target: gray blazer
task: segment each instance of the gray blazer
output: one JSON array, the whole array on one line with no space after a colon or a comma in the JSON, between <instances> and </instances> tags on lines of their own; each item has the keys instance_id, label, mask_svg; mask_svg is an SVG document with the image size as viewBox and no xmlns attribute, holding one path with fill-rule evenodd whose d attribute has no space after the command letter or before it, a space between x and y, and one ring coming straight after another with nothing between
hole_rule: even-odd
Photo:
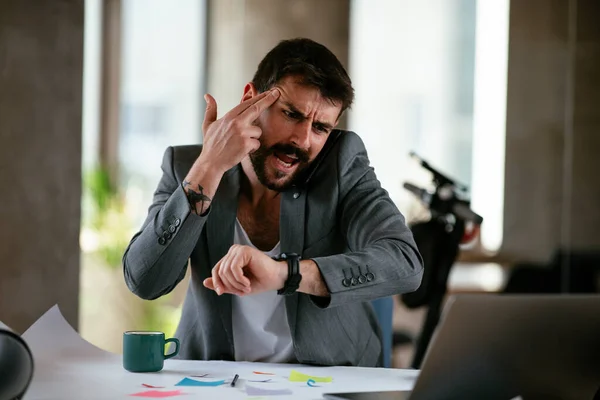
<instances>
[{"instance_id":1,"label":"gray blazer","mask_svg":"<svg viewBox=\"0 0 600 400\"><path fill-rule=\"evenodd\" d=\"M422 259L403 217L377 179L361 139L354 132L334 130L303 182L281 194L280 237L282 252L294 252L317 263L330 294L330 298L318 298L301 293L286 296L285 305L297 361L305 364L362 366L369 367L382 365L381 331L369 300L414 291L420 285L422 274ZM123 257L124 277L130 290L143 299L155 299L168 293L184 278L189 260L191 269L191 279L183 307L182 316L175 335L181 342L180 357L187 359L212 360L234 360L231 295L218 296L203 286L202 281L210 276L212 267L226 254L233 242L241 169L239 164L224 175L212 202L208 216L199 216L192 214L181 183L203 148L199 145L170 147L166 150L162 165L163 174L142 228L132 239Z\"/></svg>"}]
</instances>

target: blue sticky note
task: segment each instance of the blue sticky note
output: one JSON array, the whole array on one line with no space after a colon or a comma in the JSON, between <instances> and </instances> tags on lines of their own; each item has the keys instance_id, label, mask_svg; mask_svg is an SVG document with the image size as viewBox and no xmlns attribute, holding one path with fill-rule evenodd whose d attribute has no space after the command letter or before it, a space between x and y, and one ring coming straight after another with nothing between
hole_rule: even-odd
<instances>
[{"instance_id":1,"label":"blue sticky note","mask_svg":"<svg viewBox=\"0 0 600 400\"><path fill-rule=\"evenodd\" d=\"M192 379L188 378L184 378L174 386L213 386L211 387L223 385L225 382L225 380L213 381L199 381Z\"/></svg>"}]
</instances>

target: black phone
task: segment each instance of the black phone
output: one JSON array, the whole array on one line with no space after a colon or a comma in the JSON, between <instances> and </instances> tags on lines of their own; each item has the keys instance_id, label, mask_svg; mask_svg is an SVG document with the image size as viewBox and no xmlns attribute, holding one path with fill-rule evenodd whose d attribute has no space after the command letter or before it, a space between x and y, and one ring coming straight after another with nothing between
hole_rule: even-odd
<instances>
[{"instance_id":1,"label":"black phone","mask_svg":"<svg viewBox=\"0 0 600 400\"><path fill-rule=\"evenodd\" d=\"M325 144L320 152L312 163L305 172L302 181L304 185L308 185L308 184L322 163L331 152L332 149L337 142L340 138L344 131L337 129L333 129L330 133Z\"/></svg>"}]
</instances>

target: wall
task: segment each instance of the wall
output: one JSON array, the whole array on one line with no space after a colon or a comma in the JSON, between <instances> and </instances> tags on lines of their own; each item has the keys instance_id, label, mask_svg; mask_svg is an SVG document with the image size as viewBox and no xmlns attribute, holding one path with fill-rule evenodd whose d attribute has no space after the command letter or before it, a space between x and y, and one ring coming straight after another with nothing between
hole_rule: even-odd
<instances>
[{"instance_id":1,"label":"wall","mask_svg":"<svg viewBox=\"0 0 600 400\"><path fill-rule=\"evenodd\" d=\"M598 132L600 125L597 106L600 96L600 81L597 72L600 68L600 30L597 20L600 10L600 3L593 0L516 0L511 2L507 103L504 242L500 253L507 258L543 262L548 261L557 248L584 250L600 249L600 208L598 202L600 191L596 176L600 166L600 136Z\"/></svg>"},{"instance_id":2,"label":"wall","mask_svg":"<svg viewBox=\"0 0 600 400\"><path fill-rule=\"evenodd\" d=\"M5 0L0 3L0 186L2 193L0 200L0 320L21 333L49 308L57 303L69 322L76 327L78 319L80 198L81 194L81 132L83 37L83 2L76 0L41 2L34 0Z\"/></svg>"},{"instance_id":3,"label":"wall","mask_svg":"<svg viewBox=\"0 0 600 400\"><path fill-rule=\"evenodd\" d=\"M299 37L308 37L325 45L337 56L346 68L348 64L348 48L349 0L288 0L284 1L262 0L208 0L208 52L207 56L208 90L217 100L219 117L238 104L242 96L244 85L251 80L260 61L268 51L281 40ZM345 127L345 117L339 127Z\"/></svg>"}]
</instances>

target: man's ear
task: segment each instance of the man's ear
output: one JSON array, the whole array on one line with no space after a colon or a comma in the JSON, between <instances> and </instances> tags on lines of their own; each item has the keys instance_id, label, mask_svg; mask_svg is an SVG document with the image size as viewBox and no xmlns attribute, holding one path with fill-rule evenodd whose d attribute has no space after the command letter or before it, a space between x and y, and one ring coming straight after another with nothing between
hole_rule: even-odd
<instances>
[{"instance_id":1,"label":"man's ear","mask_svg":"<svg viewBox=\"0 0 600 400\"><path fill-rule=\"evenodd\" d=\"M250 82L246 84L244 88L243 95L240 102L243 102L259 94L256 88L252 82Z\"/></svg>"}]
</instances>

